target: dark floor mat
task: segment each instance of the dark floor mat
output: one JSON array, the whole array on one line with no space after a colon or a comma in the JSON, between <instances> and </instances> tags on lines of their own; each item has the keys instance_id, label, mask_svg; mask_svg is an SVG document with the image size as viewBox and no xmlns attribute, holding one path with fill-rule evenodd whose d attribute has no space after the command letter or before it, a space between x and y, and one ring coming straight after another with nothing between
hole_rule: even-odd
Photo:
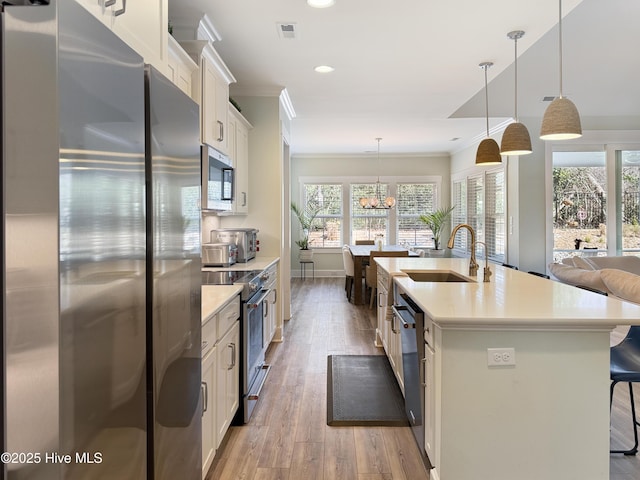
<instances>
[{"instance_id":1,"label":"dark floor mat","mask_svg":"<svg viewBox=\"0 0 640 480\"><path fill-rule=\"evenodd\" d=\"M331 426L407 426L408 422L405 410L403 397L387 358L383 355L329 355L328 359L327 372L327 424Z\"/></svg>"}]
</instances>

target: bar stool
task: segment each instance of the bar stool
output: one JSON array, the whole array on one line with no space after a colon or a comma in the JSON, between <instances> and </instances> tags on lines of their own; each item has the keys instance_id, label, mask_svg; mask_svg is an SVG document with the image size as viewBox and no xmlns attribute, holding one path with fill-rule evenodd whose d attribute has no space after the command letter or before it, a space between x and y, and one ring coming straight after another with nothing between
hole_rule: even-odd
<instances>
[{"instance_id":1,"label":"bar stool","mask_svg":"<svg viewBox=\"0 0 640 480\"><path fill-rule=\"evenodd\" d=\"M619 382L623 382L628 383L634 436L634 444L632 448L625 450L610 450L610 453L622 453L625 455L636 455L639 443L638 436L638 428L639 424L636 414L632 383L640 382L640 326L631 326L628 333L621 343L610 348L610 376L611 380L610 393L610 404L612 404L615 385Z\"/></svg>"}]
</instances>

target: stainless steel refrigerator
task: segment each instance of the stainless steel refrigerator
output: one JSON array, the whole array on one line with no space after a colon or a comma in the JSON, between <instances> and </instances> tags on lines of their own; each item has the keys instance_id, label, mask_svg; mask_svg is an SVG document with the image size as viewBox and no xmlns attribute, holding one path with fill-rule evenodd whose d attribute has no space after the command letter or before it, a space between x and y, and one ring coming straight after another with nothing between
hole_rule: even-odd
<instances>
[{"instance_id":1,"label":"stainless steel refrigerator","mask_svg":"<svg viewBox=\"0 0 640 480\"><path fill-rule=\"evenodd\" d=\"M200 479L200 269L198 191L200 182L197 104L166 82L154 82L152 72L146 81L142 59L73 0L54 2L2 2L2 226L3 302L2 357L3 453L3 479Z\"/></svg>"}]
</instances>

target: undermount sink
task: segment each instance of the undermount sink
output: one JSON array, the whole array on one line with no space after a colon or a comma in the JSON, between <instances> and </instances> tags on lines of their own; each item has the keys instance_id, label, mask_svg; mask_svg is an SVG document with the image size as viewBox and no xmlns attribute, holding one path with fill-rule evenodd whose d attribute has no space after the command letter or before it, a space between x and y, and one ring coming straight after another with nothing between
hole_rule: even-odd
<instances>
[{"instance_id":1,"label":"undermount sink","mask_svg":"<svg viewBox=\"0 0 640 480\"><path fill-rule=\"evenodd\" d=\"M452 271L408 271L404 270L403 272L407 274L411 279L417 282L472 282L472 280Z\"/></svg>"}]
</instances>

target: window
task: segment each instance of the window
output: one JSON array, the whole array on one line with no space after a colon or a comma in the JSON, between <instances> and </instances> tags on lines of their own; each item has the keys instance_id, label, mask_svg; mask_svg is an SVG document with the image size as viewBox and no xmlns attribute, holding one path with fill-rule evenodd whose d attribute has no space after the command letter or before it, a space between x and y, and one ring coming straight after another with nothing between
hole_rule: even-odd
<instances>
[{"instance_id":1,"label":"window","mask_svg":"<svg viewBox=\"0 0 640 480\"><path fill-rule=\"evenodd\" d=\"M606 208L607 195L606 152L601 149L597 151L554 151L552 159L553 193L552 213L553 217L553 253L554 261L560 261L565 257L574 255L577 249L590 250L589 254L595 254L600 250L606 250L606 225L607 221Z\"/></svg>"},{"instance_id":2,"label":"window","mask_svg":"<svg viewBox=\"0 0 640 480\"><path fill-rule=\"evenodd\" d=\"M350 185L351 213L351 239L350 243L354 244L358 240L375 239L376 235L383 235L385 239L388 239L389 210L381 209L365 209L360 206L360 198L367 197L376 196L376 183L354 183ZM387 197L388 185L380 183L380 196L383 198Z\"/></svg>"},{"instance_id":3,"label":"window","mask_svg":"<svg viewBox=\"0 0 640 480\"><path fill-rule=\"evenodd\" d=\"M456 179L452 183L452 202L455 207L452 213L452 221L454 225L464 223L470 225L476 232L476 242L482 242L486 245L488 257L493 261L500 263L504 262L506 251L506 190L504 169L500 168L488 171L481 174L471 175ZM464 231L457 234L454 243L454 252L458 255L469 255L471 246L469 234ZM476 255L484 255L484 251L482 247L476 249Z\"/></svg>"},{"instance_id":4,"label":"window","mask_svg":"<svg viewBox=\"0 0 640 480\"><path fill-rule=\"evenodd\" d=\"M317 248L340 247L342 244L342 227L343 223L342 202L342 184L304 184L304 204L315 207L319 209L318 213L314 221L309 237L310 246Z\"/></svg>"},{"instance_id":5,"label":"window","mask_svg":"<svg viewBox=\"0 0 640 480\"><path fill-rule=\"evenodd\" d=\"M436 209L437 197L436 183L398 183L397 188L397 231L396 235L397 243L423 247L434 247L433 236L426 224L419 219L420 215L432 212Z\"/></svg>"},{"instance_id":6,"label":"window","mask_svg":"<svg viewBox=\"0 0 640 480\"><path fill-rule=\"evenodd\" d=\"M325 248L329 251L345 244L353 244L358 240L375 240L376 235L383 235L385 244L405 244L422 247L433 247L432 234L425 224L419 220L419 216L432 211L440 206L441 177L435 176L388 177L378 185L370 176L364 182L362 177L330 177L310 176L300 178L300 204L320 207L309 238L311 247L316 249ZM361 207L360 199L377 195L377 187L381 197L392 196L396 197L396 206L391 209L366 209Z\"/></svg>"},{"instance_id":7,"label":"window","mask_svg":"<svg viewBox=\"0 0 640 480\"><path fill-rule=\"evenodd\" d=\"M619 193L617 204L618 218L616 233L616 248L617 254L628 254L637 255L640 251L640 151L616 150L616 159L617 184Z\"/></svg>"}]
</instances>

